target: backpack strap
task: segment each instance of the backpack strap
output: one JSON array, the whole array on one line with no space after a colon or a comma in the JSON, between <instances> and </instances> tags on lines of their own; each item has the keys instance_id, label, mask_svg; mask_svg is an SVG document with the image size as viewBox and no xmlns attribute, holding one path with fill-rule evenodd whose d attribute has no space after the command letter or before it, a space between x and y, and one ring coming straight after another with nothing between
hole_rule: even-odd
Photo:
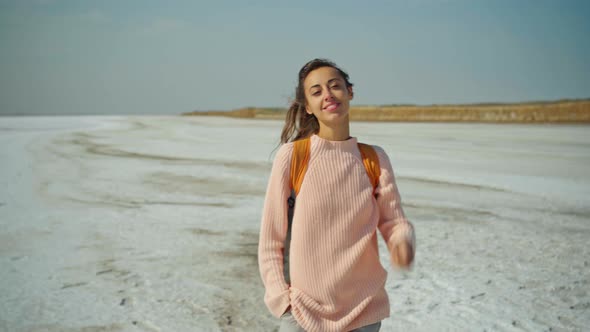
<instances>
[{"instance_id":1,"label":"backpack strap","mask_svg":"<svg viewBox=\"0 0 590 332\"><path fill-rule=\"evenodd\" d=\"M295 196L298 194L304 177L307 170L310 156L310 148L311 142L310 138L305 138L294 142L294 146L292 155L290 173L290 181L292 190L295 192Z\"/></svg>"},{"instance_id":2,"label":"backpack strap","mask_svg":"<svg viewBox=\"0 0 590 332\"><path fill-rule=\"evenodd\" d=\"M299 192L304 176L307 170L310 154L310 147L311 143L310 138L305 138L294 142L294 144L290 168L290 178L291 194L287 201L288 207L288 226L283 255L283 273L286 283L290 285L290 272L289 268L290 246L292 224L296 197Z\"/></svg>"},{"instance_id":3,"label":"backpack strap","mask_svg":"<svg viewBox=\"0 0 590 332\"><path fill-rule=\"evenodd\" d=\"M307 170L310 156L310 150L311 142L310 138L305 138L294 142L290 172L290 178L291 194L287 201L288 205L288 227L285 242L283 256L283 273L286 283L290 285L290 277L289 262L291 234L292 224L296 197L299 192L305 174ZM378 155L372 146L358 142L358 147L360 151L366 171L373 187L373 196L379 183L380 171L380 165Z\"/></svg>"},{"instance_id":4,"label":"backpack strap","mask_svg":"<svg viewBox=\"0 0 590 332\"><path fill-rule=\"evenodd\" d=\"M290 181L291 187L297 197L307 169L310 156L310 151L311 141L309 137L307 138L295 141L294 144L291 162L290 175ZM381 172L379 158L374 148L370 145L362 143L358 143L358 147L360 151L366 171L373 187L373 193L374 195L378 185Z\"/></svg>"},{"instance_id":5,"label":"backpack strap","mask_svg":"<svg viewBox=\"0 0 590 332\"><path fill-rule=\"evenodd\" d=\"M378 156L374 148L370 145L362 143L358 143L359 150L360 150L364 165L370 180L373 187L373 195L375 195L376 190L379 183L379 179L381 174L380 164Z\"/></svg>"}]
</instances>

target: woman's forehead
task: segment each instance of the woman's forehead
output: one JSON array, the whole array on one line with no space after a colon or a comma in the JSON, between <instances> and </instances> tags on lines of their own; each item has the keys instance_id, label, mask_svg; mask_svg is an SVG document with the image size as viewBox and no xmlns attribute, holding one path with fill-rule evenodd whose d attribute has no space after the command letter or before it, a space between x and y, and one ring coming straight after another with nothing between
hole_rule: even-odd
<instances>
[{"instance_id":1,"label":"woman's forehead","mask_svg":"<svg viewBox=\"0 0 590 332\"><path fill-rule=\"evenodd\" d=\"M310 72L304 81L304 86L309 87L319 84L324 84L334 79L338 79L342 80L341 76L337 69L330 67L321 67Z\"/></svg>"}]
</instances>

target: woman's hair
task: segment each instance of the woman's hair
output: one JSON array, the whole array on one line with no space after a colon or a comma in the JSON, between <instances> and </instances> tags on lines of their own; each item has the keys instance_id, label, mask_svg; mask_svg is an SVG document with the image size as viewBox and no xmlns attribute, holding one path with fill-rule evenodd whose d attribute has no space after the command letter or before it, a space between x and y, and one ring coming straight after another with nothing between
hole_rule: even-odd
<instances>
[{"instance_id":1,"label":"woman's hair","mask_svg":"<svg viewBox=\"0 0 590 332\"><path fill-rule=\"evenodd\" d=\"M354 86L349 80L348 74L341 69L334 63L329 60L317 58L305 64L300 70L298 76L298 84L295 90L295 98L292 102L287 112L286 119L281 135L281 144L297 140L311 136L319 131L319 122L315 116L306 112L307 101L305 96L304 87L304 81L311 71L323 67L331 67L337 70L344 80L347 88Z\"/></svg>"}]
</instances>

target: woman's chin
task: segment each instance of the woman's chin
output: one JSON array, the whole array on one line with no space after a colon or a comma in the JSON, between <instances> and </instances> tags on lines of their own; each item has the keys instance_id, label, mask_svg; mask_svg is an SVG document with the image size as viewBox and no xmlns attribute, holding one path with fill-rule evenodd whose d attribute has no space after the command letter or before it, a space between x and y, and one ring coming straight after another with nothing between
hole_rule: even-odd
<instances>
[{"instance_id":1,"label":"woman's chin","mask_svg":"<svg viewBox=\"0 0 590 332\"><path fill-rule=\"evenodd\" d=\"M335 111L331 112L325 112L320 120L321 121L327 124L328 124L335 123L333 124L339 123L343 121L348 121L348 117L349 113L348 111Z\"/></svg>"}]
</instances>

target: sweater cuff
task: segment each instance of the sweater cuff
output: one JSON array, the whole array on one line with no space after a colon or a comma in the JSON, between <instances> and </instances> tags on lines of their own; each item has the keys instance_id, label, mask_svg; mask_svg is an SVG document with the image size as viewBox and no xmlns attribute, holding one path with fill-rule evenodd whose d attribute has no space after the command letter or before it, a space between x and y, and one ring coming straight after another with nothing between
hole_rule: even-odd
<instances>
[{"instance_id":1,"label":"sweater cuff","mask_svg":"<svg viewBox=\"0 0 590 332\"><path fill-rule=\"evenodd\" d=\"M279 294L271 297L267 293L265 297L265 302L270 311L275 317L280 318L286 311L290 304L290 289L286 289Z\"/></svg>"}]
</instances>

